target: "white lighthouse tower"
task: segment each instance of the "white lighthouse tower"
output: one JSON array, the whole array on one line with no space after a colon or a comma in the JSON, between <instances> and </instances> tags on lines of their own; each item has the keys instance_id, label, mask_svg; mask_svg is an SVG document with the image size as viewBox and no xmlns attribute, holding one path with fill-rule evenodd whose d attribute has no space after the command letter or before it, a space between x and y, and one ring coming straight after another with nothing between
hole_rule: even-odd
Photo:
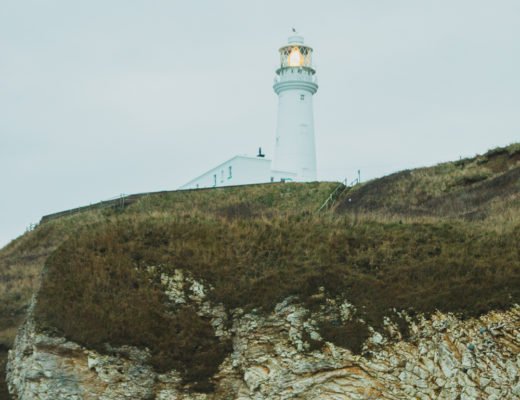
<instances>
[{"instance_id":1,"label":"white lighthouse tower","mask_svg":"<svg viewBox=\"0 0 520 400\"><path fill-rule=\"evenodd\" d=\"M280 48L280 66L276 72L275 83L273 87L279 98L275 150L272 172L276 180L315 181L317 176L314 130L313 105L313 96L318 88L315 72L312 62L312 48L304 44L304 38L293 30L293 34L288 39L288 44Z\"/></svg>"}]
</instances>

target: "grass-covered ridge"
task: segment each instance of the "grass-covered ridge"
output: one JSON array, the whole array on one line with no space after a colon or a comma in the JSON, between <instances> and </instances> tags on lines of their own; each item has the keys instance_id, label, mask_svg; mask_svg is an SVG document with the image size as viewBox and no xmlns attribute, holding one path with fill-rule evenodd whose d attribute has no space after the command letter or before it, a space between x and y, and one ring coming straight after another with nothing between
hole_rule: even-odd
<instances>
[{"instance_id":1,"label":"grass-covered ridge","mask_svg":"<svg viewBox=\"0 0 520 400\"><path fill-rule=\"evenodd\" d=\"M491 218L496 224L509 225L508 220L516 220L520 212L520 202L518 196L520 189L520 143L506 147L494 149L483 155L451 162L442 163L432 167L401 171L384 177L367 182L354 188L343 198L336 211L340 213L357 214L367 214L373 217L390 217L415 218L420 217L453 218L459 217L468 220L480 221Z\"/></svg>"},{"instance_id":2,"label":"grass-covered ridge","mask_svg":"<svg viewBox=\"0 0 520 400\"><path fill-rule=\"evenodd\" d=\"M345 297L359 309L362 317L374 326L380 326L382 317L392 308L411 310L428 314L436 310L457 312L464 316L475 316L495 308L503 308L520 298L520 272L519 243L520 227L508 233L474 231L468 226L456 227L451 224L354 222L349 218L320 218L310 215L295 215L287 218L236 220L189 218L184 217L133 219L120 218L64 243L48 261L49 270L40 292L38 313L66 332L75 329L83 342L94 340L97 327L93 322L114 318L114 332L121 327L116 321L124 310L135 317L135 323L138 327L147 303L162 304L164 300L159 287L147 282L147 266L157 266L161 272L173 275L175 268L188 271L196 278L211 285L210 298L228 308L261 309L269 313L275 304L288 296L296 295L311 308L316 307L316 296L322 286L328 298ZM120 341L110 333L103 340Z\"/></svg>"},{"instance_id":3,"label":"grass-covered ridge","mask_svg":"<svg viewBox=\"0 0 520 400\"><path fill-rule=\"evenodd\" d=\"M331 208L317 211L331 192L337 187L338 183L277 184L195 191L182 191L144 198L124 210L95 210L42 224L0 251L0 273L8 277L11 284L3 295L8 301L0 304L17 312L18 321L44 261L46 265L36 310L40 328L59 332L76 341L103 351L105 342L149 347L153 366L161 372L172 367L182 372L187 382L198 382L199 389L208 389L208 379L229 351L229 344L216 338L208 321L197 315L192 305L174 308L166 301L160 281L151 277L147 267L155 266L157 272L169 274L180 268L212 288L207 295L215 304L223 303L228 311L238 307L268 314L275 304L288 296L296 296L312 310L322 310L327 298L346 299L357 308L357 321L348 326L337 325L337 321L322 321L321 330L323 338L359 351L367 332L359 321L365 321L377 329L382 329L383 316L397 317L391 309L428 314L437 310L459 313L463 317L476 316L493 309L509 307L520 300L520 183L519 179L520 145L513 145L474 158L391 175L344 191ZM23 292L16 291L16 279L28 282Z\"/></svg>"}]
</instances>

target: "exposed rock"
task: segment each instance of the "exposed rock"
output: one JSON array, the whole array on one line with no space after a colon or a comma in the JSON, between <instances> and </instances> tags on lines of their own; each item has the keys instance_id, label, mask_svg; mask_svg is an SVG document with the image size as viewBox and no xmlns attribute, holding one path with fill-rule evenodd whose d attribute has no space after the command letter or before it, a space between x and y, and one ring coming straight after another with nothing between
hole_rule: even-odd
<instances>
[{"instance_id":1,"label":"exposed rock","mask_svg":"<svg viewBox=\"0 0 520 400\"><path fill-rule=\"evenodd\" d=\"M183 275L182 270L175 270L175 274L172 276L163 273L160 275L161 281L165 288L166 288L165 293L169 299L178 304L182 304L186 302L184 291L184 279Z\"/></svg>"},{"instance_id":2,"label":"exposed rock","mask_svg":"<svg viewBox=\"0 0 520 400\"><path fill-rule=\"evenodd\" d=\"M354 355L347 349L325 342L320 350L310 351L306 338L321 340L315 324L319 315L312 315L291 297L280 303L269 316L234 310L229 318L223 306L211 304L204 296L207 291L201 283L178 274L172 277L161 277L171 300L180 299L197 303L200 315L210 316L217 337L233 339L233 351L224 361L214 379L216 391L211 394L189 392L176 370L166 374L157 374L147 365L150 355L148 351L127 346L116 348L107 347L106 356L59 337L53 337L36 330L34 321L30 315L20 331L13 349L10 353L7 373L10 392L18 399L233 399L250 400L273 399L454 399L520 399L520 306L505 312L492 312L478 319L462 321L453 316L439 313L411 324L412 340L397 340L395 329L390 322L386 325L392 339L374 330L365 344L363 356ZM344 303L337 306L343 320L350 315L350 305ZM184 287L191 289L187 299Z\"/></svg>"}]
</instances>

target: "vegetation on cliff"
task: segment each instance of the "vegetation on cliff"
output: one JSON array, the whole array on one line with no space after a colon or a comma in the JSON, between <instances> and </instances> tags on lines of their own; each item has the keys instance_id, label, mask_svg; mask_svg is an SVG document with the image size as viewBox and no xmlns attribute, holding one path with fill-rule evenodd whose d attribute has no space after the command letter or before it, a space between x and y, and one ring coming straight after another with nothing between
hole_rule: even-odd
<instances>
[{"instance_id":1,"label":"vegetation on cliff","mask_svg":"<svg viewBox=\"0 0 520 400\"><path fill-rule=\"evenodd\" d=\"M321 337L359 352L368 333L366 323L383 333L383 316L393 319L406 335L406 326L394 310L428 314L435 311L454 312L463 317L476 316L493 309L504 309L520 300L520 145L514 145L473 158L395 174L340 191L333 206L317 211L338 183L280 184L181 192L147 197L123 210L95 210L43 224L1 250L1 273L10 278L2 307L10 307L12 318L3 322L0 330L15 326L35 284L42 264L46 265L35 311L41 329L55 331L89 347L104 351L105 343L147 346L152 354L151 364L160 372L173 368L182 372L187 383L197 382L198 389L210 390L209 379L229 351L229 343L216 339L210 324L189 305L181 307L168 304L159 276L182 269L211 289L207 294L214 303L222 303L228 311L238 308L269 314L275 304L288 296L297 296L309 309L327 311L326 299L348 300L357 310L352 324L344 327L333 318L321 321Z\"/></svg>"},{"instance_id":2,"label":"vegetation on cliff","mask_svg":"<svg viewBox=\"0 0 520 400\"><path fill-rule=\"evenodd\" d=\"M483 155L440 164L432 167L401 171L357 186L338 205L336 211L340 213L357 214L368 214L373 218L381 218L397 217L412 218L429 216L437 218L459 218L476 221L490 219L508 227L510 223L515 224L518 216L519 204L518 195L520 176L520 143L507 147L494 149Z\"/></svg>"}]
</instances>

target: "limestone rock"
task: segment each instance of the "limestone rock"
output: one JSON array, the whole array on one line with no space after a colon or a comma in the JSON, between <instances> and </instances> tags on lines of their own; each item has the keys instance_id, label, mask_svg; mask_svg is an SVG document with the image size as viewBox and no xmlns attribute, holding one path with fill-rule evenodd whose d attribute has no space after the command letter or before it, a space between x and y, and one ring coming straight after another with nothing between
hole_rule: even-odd
<instances>
[{"instance_id":1,"label":"limestone rock","mask_svg":"<svg viewBox=\"0 0 520 400\"><path fill-rule=\"evenodd\" d=\"M413 340L404 341L394 334L390 340L380 332L373 331L365 346L370 353L370 358L353 354L347 349L323 341L322 349L311 351L306 338L321 339L315 325L320 315L312 315L293 298L289 298L277 305L271 314L265 315L234 310L228 314L222 305L216 305L206 300L207 289L200 283L176 273L173 277L161 277L172 301L195 302L201 315L210 317L217 336L233 341L233 350L223 362L214 378L217 390L210 394L190 392L182 383L180 375L175 371L164 374L155 373L148 365L150 355L147 349L139 349L126 346L111 350L109 355L101 354L59 337L52 337L37 331L31 314L20 330L14 347L10 352L7 372L9 388L15 399L196 399L203 400L226 399L256 400L309 399L392 399L520 399L520 307L503 312L492 312L480 318L461 321L452 315L438 313L412 324ZM345 303L337 305L338 315L347 319L351 307ZM189 288L190 295L185 295L184 288Z\"/></svg>"}]
</instances>

